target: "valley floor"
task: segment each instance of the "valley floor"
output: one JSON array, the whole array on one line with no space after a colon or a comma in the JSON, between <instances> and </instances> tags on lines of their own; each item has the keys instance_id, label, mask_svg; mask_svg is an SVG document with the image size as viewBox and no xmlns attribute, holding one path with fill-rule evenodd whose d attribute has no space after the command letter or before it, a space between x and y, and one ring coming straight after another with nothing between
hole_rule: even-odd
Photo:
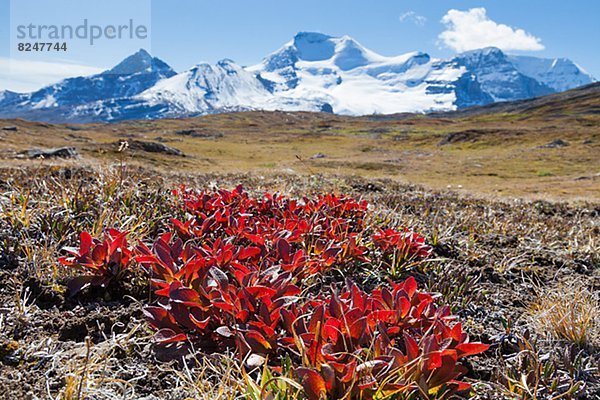
<instances>
[{"instance_id":1,"label":"valley floor","mask_svg":"<svg viewBox=\"0 0 600 400\"><path fill-rule=\"evenodd\" d=\"M104 166L123 162L168 172L195 173L243 173L249 171L260 176L281 172L302 177L320 174L389 178L401 183L422 185L435 190L449 189L466 194L474 194L490 198L520 198L569 201L587 200L600 201L600 118L592 112L598 99L594 96L593 103L573 106L567 100L550 107L543 104L538 111L487 114L461 117L381 116L354 118L314 113L254 112L213 115L179 120L133 121L110 125L58 125L13 120L0 122L0 166L30 166L28 150L71 146L79 155L70 164ZM43 169L55 160L33 161Z\"/></svg>"}]
</instances>

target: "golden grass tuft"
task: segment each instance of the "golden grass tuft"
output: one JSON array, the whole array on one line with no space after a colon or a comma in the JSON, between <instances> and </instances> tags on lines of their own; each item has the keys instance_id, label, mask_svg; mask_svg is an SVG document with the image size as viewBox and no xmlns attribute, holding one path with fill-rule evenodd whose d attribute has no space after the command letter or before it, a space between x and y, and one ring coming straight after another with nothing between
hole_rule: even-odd
<instances>
[{"instance_id":1,"label":"golden grass tuft","mask_svg":"<svg viewBox=\"0 0 600 400\"><path fill-rule=\"evenodd\" d=\"M567 284L560 284L550 288L541 290L534 301L530 305L528 310L532 326L540 334L545 334L556 340L564 340L580 346L597 346L600 342L600 303L597 295L592 292L586 287L579 283L574 282Z\"/></svg>"}]
</instances>

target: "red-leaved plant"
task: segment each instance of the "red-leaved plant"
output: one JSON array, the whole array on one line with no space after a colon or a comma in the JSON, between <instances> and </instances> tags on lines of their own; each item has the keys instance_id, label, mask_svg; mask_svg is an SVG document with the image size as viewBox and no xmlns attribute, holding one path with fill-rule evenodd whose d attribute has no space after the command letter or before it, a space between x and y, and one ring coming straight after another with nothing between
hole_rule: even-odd
<instances>
[{"instance_id":1,"label":"red-leaved plant","mask_svg":"<svg viewBox=\"0 0 600 400\"><path fill-rule=\"evenodd\" d=\"M105 287L113 280L119 280L132 265L132 250L128 245L126 237L129 232L123 232L113 229L109 229L105 232L104 240L96 240L87 232L81 232L80 237L80 244L79 248L66 247L62 249L71 255L59 258L61 264L70 268L74 268L85 273L75 277L68 282L68 290L72 297L88 286L98 286Z\"/></svg>"},{"instance_id":2,"label":"red-leaved plant","mask_svg":"<svg viewBox=\"0 0 600 400\"><path fill-rule=\"evenodd\" d=\"M398 394L419 394L423 397L446 398L456 393L470 390L470 385L457 379L467 371L458 362L460 358L484 352L489 346L479 343L470 343L460 323L455 323L448 307L436 307L431 295L417 291L417 285L413 277L400 284L393 284L391 290L385 287L374 290L371 294L366 294L350 281L342 293L333 292L329 298L313 300L301 306L282 311L285 329L289 336L284 339L288 350L302 361L302 366L295 371L309 399L373 398Z\"/></svg>"},{"instance_id":3,"label":"red-leaved plant","mask_svg":"<svg viewBox=\"0 0 600 400\"><path fill-rule=\"evenodd\" d=\"M343 289L332 289L330 294L309 297L302 292L315 278L335 268L348 272L384 264L392 269L406 261L413 262L428 257L432 251L423 237L407 230L380 229L374 233L364 222L368 203L343 196L327 195L312 199L293 200L273 193L255 199L238 187L234 190L196 193L183 189L175 193L189 218L185 221L172 220L172 232L161 235L151 246L141 243L134 249L135 259L150 275L157 303L143 308L148 322L156 331L156 341L164 346L191 341L205 349L214 351L236 348L240 356L259 355L273 366L283 357L289 357L294 364L295 375L309 399L374 398L398 394L441 398L469 390L470 386L459 379L466 372L459 359L486 351L488 345L470 342L448 307L437 306L432 295L418 291L413 278L365 293L349 280ZM103 242L94 240L86 233L82 234L80 249L69 249L71 256L60 260L63 264L84 269L91 274L75 278L70 284L70 290L75 293L90 284L105 284L129 268L132 257L123 232L108 231Z\"/></svg>"},{"instance_id":4,"label":"red-leaved plant","mask_svg":"<svg viewBox=\"0 0 600 400\"><path fill-rule=\"evenodd\" d=\"M417 259L429 257L432 251L432 247L425 243L425 238L417 233L406 230L398 231L391 229L381 229L371 237L374 243L380 250L383 256L383 260L392 270L396 270L398 266Z\"/></svg>"}]
</instances>

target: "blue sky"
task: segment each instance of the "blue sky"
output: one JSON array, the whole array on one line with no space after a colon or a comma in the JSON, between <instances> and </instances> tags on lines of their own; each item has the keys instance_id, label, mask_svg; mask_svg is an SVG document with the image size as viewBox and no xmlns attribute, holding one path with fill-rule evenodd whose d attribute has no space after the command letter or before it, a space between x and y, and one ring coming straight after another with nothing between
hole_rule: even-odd
<instances>
[{"instance_id":1,"label":"blue sky","mask_svg":"<svg viewBox=\"0 0 600 400\"><path fill-rule=\"evenodd\" d=\"M16 59L24 57L16 51L16 43L10 41L11 25L10 0L0 0L0 89L34 86L76 71L91 73L97 68L108 68L142 46L180 71L203 61L215 62L223 58L230 58L243 65L255 64L289 40L299 31L318 31L336 36L346 34L352 36L366 47L384 55L396 55L417 50L442 58L471 47L492 44L506 46L507 52L545 57L566 57L572 59L597 78L600 78L600 22L600 1L584 0L525 0L465 1L432 0L326 1L307 0L300 2L272 1L244 1L232 0L225 2L198 0L142 0L136 5L130 0L119 0L118 14L108 1L64 0L13 0L18 6L18 19L25 19L31 14L31 21L50 24L79 20L84 16L103 24L120 23L119 18L149 19L151 34L146 41L115 41L96 46L81 45L66 54L33 54L20 63ZM12 59L10 72L6 67L7 59ZM55 64L67 64L65 68L54 68ZM42 61L51 64L37 64Z\"/></svg>"}]
</instances>

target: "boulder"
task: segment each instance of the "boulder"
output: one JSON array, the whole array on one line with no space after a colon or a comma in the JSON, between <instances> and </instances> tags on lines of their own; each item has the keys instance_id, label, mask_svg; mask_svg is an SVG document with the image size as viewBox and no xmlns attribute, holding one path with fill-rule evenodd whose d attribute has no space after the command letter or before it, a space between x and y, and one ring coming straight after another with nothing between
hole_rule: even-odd
<instances>
[{"instance_id":1,"label":"boulder","mask_svg":"<svg viewBox=\"0 0 600 400\"><path fill-rule=\"evenodd\" d=\"M60 147L62 148L40 149L30 149L19 154L31 159L42 158L75 158L79 155L77 151L74 147Z\"/></svg>"},{"instance_id":2,"label":"boulder","mask_svg":"<svg viewBox=\"0 0 600 400\"><path fill-rule=\"evenodd\" d=\"M184 156L184 154L181 150L171 147L159 142L155 142L135 140L130 140L132 141L128 141L128 148L135 150L139 150L147 152L178 156ZM116 143L120 146L121 142Z\"/></svg>"}]
</instances>

